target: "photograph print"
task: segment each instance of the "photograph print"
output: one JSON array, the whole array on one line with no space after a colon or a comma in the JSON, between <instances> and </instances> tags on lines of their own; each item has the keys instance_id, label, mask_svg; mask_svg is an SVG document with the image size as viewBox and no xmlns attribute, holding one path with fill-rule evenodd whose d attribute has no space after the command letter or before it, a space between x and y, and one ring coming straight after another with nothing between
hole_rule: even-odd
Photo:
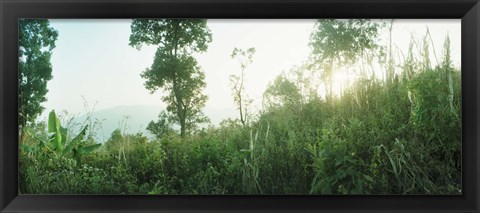
<instances>
[{"instance_id":1,"label":"photograph print","mask_svg":"<svg viewBox=\"0 0 480 213\"><path fill-rule=\"evenodd\" d=\"M19 194L185 195L462 195L461 32L461 19L200 19L19 19L18 63Z\"/></svg>"}]
</instances>

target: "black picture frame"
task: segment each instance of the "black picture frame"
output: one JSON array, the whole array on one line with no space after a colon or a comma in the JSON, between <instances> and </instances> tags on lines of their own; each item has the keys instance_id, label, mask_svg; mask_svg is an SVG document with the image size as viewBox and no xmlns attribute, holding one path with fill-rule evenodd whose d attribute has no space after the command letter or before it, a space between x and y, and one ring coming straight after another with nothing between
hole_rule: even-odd
<instances>
[{"instance_id":1,"label":"black picture frame","mask_svg":"<svg viewBox=\"0 0 480 213\"><path fill-rule=\"evenodd\" d=\"M0 212L201 212L384 212L480 212L480 124L480 5L479 0L281 0L107 0L0 0L0 45L1 49L0 76ZM253 196L247 195L201 196L77 195L19 195L18 190L18 43L18 18L148 18L171 18L178 17L201 18L410 18L414 19L437 18L461 18L462 38L462 62L462 195L381 195L351 195L343 196L323 195Z\"/></svg>"}]
</instances>

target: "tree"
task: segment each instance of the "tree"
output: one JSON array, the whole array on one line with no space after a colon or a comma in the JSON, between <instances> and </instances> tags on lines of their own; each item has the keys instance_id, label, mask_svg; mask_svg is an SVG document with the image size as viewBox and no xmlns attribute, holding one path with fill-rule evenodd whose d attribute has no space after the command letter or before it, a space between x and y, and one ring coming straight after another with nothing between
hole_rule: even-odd
<instances>
[{"instance_id":1,"label":"tree","mask_svg":"<svg viewBox=\"0 0 480 213\"><path fill-rule=\"evenodd\" d=\"M126 138L120 129L116 128L112 133L110 137L105 144L105 147L108 153L113 156L117 156L118 161L120 162L122 158L123 158L125 162L127 161L125 153L126 142Z\"/></svg>"},{"instance_id":2,"label":"tree","mask_svg":"<svg viewBox=\"0 0 480 213\"><path fill-rule=\"evenodd\" d=\"M134 19L131 25L130 46L140 49L144 45L158 45L153 64L141 74L142 78L146 79L145 86L152 94L161 88L168 93L162 99L167 105L167 109L174 121L180 125L180 133L182 137L185 136L186 132L196 127L196 124L208 121L201 110L204 107L208 97L200 92L206 85L204 81L205 76L197 62L192 53L197 52L201 53L206 51L212 35L207 25L207 20L201 19Z\"/></svg>"},{"instance_id":3,"label":"tree","mask_svg":"<svg viewBox=\"0 0 480 213\"><path fill-rule=\"evenodd\" d=\"M113 153L115 153L119 151L121 141L123 141L123 136L121 130L117 128L112 132L110 137L105 144L105 149L110 152Z\"/></svg>"},{"instance_id":4,"label":"tree","mask_svg":"<svg viewBox=\"0 0 480 213\"><path fill-rule=\"evenodd\" d=\"M274 82L270 83L264 93L264 96L267 102L271 106L279 105L281 106L286 105L293 106L300 103L302 97L300 92L296 85L282 74L275 78Z\"/></svg>"},{"instance_id":5,"label":"tree","mask_svg":"<svg viewBox=\"0 0 480 213\"><path fill-rule=\"evenodd\" d=\"M173 130L171 127L171 122L167 113L168 112L162 111L158 116L158 121L154 122L155 121L151 121L148 125L146 129L152 134L159 138L159 139L166 134L167 134L174 131Z\"/></svg>"},{"instance_id":6,"label":"tree","mask_svg":"<svg viewBox=\"0 0 480 213\"><path fill-rule=\"evenodd\" d=\"M234 98L234 102L239 110L240 120L244 128L248 120L248 105L251 104L252 100L248 98L244 92L244 77L245 73L244 72L248 65L249 65L253 62L252 58L255 51L253 47L246 50L246 51L238 48L234 48L231 55L232 58L237 58L238 62L239 60L241 70L240 75L230 75L230 79L232 86L232 91Z\"/></svg>"},{"instance_id":7,"label":"tree","mask_svg":"<svg viewBox=\"0 0 480 213\"><path fill-rule=\"evenodd\" d=\"M345 20L335 19L319 19L315 26L315 30L311 35L310 45L312 49L313 62L324 70L322 77L325 82L325 86L328 98L332 96L332 78L335 64L341 65L341 66L354 63L363 51L376 48L375 39L378 33L379 24L365 19L349 19Z\"/></svg>"},{"instance_id":8,"label":"tree","mask_svg":"<svg viewBox=\"0 0 480 213\"><path fill-rule=\"evenodd\" d=\"M59 33L54 28L50 27L48 19L21 19L19 22L19 126L25 126L27 122L31 122L45 109L40 105L47 100L45 96L48 91L47 86L47 82L52 79L52 67L50 62L52 51L55 47L55 42Z\"/></svg>"}]
</instances>

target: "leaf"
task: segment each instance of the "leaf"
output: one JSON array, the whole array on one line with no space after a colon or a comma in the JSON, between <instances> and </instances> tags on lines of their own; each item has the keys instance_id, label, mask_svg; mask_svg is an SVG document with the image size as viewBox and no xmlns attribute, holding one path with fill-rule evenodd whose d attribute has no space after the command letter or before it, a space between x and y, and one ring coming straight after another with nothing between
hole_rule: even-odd
<instances>
[{"instance_id":1,"label":"leaf","mask_svg":"<svg viewBox=\"0 0 480 213\"><path fill-rule=\"evenodd\" d=\"M328 135L329 131L328 129L323 128L322 131L323 135Z\"/></svg>"},{"instance_id":2,"label":"leaf","mask_svg":"<svg viewBox=\"0 0 480 213\"><path fill-rule=\"evenodd\" d=\"M100 147L101 147L102 144L98 143L100 144L96 144L84 147L80 147L78 148L79 154L83 154L92 152Z\"/></svg>"},{"instance_id":3,"label":"leaf","mask_svg":"<svg viewBox=\"0 0 480 213\"><path fill-rule=\"evenodd\" d=\"M72 151L75 146L84 139L84 138L86 134L87 128L88 130L88 125L86 125L78 135L69 142L65 148L64 153L65 154L67 154Z\"/></svg>"},{"instance_id":4,"label":"leaf","mask_svg":"<svg viewBox=\"0 0 480 213\"><path fill-rule=\"evenodd\" d=\"M60 121L58 117L56 117L56 124L55 122L56 126L56 130L60 130L62 128L60 124Z\"/></svg>"},{"instance_id":5,"label":"leaf","mask_svg":"<svg viewBox=\"0 0 480 213\"><path fill-rule=\"evenodd\" d=\"M71 142L69 143L68 143L63 152L65 154L66 154L70 153L73 149L75 144Z\"/></svg>"},{"instance_id":6,"label":"leaf","mask_svg":"<svg viewBox=\"0 0 480 213\"><path fill-rule=\"evenodd\" d=\"M48 131L51 132L56 132L56 125L57 127L56 122L57 120L56 115L54 110L52 110L49 114L48 127Z\"/></svg>"},{"instance_id":7,"label":"leaf","mask_svg":"<svg viewBox=\"0 0 480 213\"><path fill-rule=\"evenodd\" d=\"M343 163L340 159L336 158L338 159L335 159L335 167L337 167Z\"/></svg>"},{"instance_id":8,"label":"leaf","mask_svg":"<svg viewBox=\"0 0 480 213\"><path fill-rule=\"evenodd\" d=\"M67 145L63 151L63 156L70 157L74 156L76 154L72 151L74 150L74 146L69 144L70 145Z\"/></svg>"},{"instance_id":9,"label":"leaf","mask_svg":"<svg viewBox=\"0 0 480 213\"><path fill-rule=\"evenodd\" d=\"M373 178L368 175L364 175L364 178L370 182L373 182Z\"/></svg>"},{"instance_id":10,"label":"leaf","mask_svg":"<svg viewBox=\"0 0 480 213\"><path fill-rule=\"evenodd\" d=\"M24 144L20 144L20 148L23 152L28 153L30 153L34 151L34 147Z\"/></svg>"},{"instance_id":11,"label":"leaf","mask_svg":"<svg viewBox=\"0 0 480 213\"><path fill-rule=\"evenodd\" d=\"M68 142L66 141L68 137L67 138L68 129L66 128L64 128L60 126L60 130L62 138L62 146L66 146L64 145Z\"/></svg>"},{"instance_id":12,"label":"leaf","mask_svg":"<svg viewBox=\"0 0 480 213\"><path fill-rule=\"evenodd\" d=\"M47 147L52 150L55 150L57 145L55 142L55 139L54 141L55 137L53 135L52 137L49 142L49 143L46 144Z\"/></svg>"},{"instance_id":13,"label":"leaf","mask_svg":"<svg viewBox=\"0 0 480 213\"><path fill-rule=\"evenodd\" d=\"M82 140L85 137L87 129L88 129L88 125L86 125L78 135L73 138L71 142L74 143L75 143Z\"/></svg>"},{"instance_id":14,"label":"leaf","mask_svg":"<svg viewBox=\"0 0 480 213\"><path fill-rule=\"evenodd\" d=\"M63 152L63 148L64 148L62 144L62 137L59 127L56 131L56 133L54 137L55 138L56 146L57 150L61 152L62 150Z\"/></svg>"}]
</instances>

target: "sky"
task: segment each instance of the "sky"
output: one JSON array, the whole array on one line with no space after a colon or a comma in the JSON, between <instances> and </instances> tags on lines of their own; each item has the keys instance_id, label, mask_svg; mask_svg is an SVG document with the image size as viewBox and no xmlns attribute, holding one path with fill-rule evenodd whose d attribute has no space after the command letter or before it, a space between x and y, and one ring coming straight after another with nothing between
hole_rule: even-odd
<instances>
[{"instance_id":1,"label":"sky","mask_svg":"<svg viewBox=\"0 0 480 213\"><path fill-rule=\"evenodd\" d=\"M129 46L130 26L131 20L124 19L108 20L83 19L79 20L65 19L50 19L50 25L60 32L51 58L53 79L48 82L47 101L43 105L46 109L41 117L45 118L47 113L51 110L61 111L65 110L72 114L86 114L84 103L88 103L88 110L98 110L127 105L156 105L164 108L161 98L164 93L160 91L152 94L143 86L145 81L139 74L152 64L156 46L144 46L141 51ZM214 19L207 22L212 34L212 40L206 53L194 55L205 74L207 87L203 91L209 98L205 107L217 109L235 109L229 79L230 74L240 74L240 64L229 56L235 47L245 49L255 46L256 52L253 56L253 62L245 71L245 90L247 95L254 99L253 107L258 110L261 105L262 95L269 83L277 76L306 61L310 52L309 39L316 20L227 20ZM451 40L451 53L454 65L460 68L461 36L460 19L452 20L403 20L394 21L393 41L400 50L407 52L411 35L420 38L425 34L427 25L430 31L438 61L441 56L444 38L448 34ZM382 32L379 38L381 43L386 41L386 32ZM435 56L431 53L432 63L435 64Z\"/></svg>"}]
</instances>

